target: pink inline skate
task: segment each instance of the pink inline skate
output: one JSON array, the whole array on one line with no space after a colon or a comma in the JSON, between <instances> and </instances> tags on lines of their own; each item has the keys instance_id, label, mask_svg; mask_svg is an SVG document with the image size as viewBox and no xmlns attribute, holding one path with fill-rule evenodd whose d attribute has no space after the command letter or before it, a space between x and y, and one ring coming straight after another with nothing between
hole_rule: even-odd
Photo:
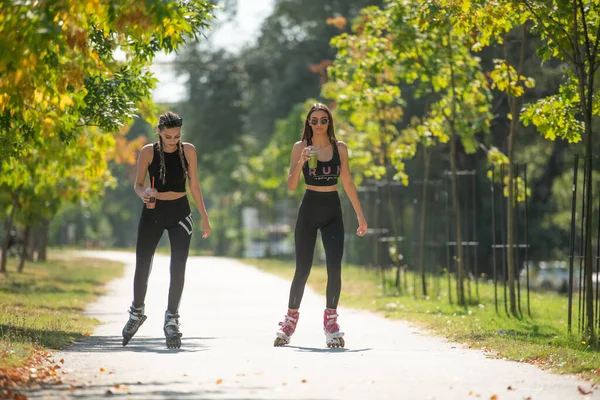
<instances>
[{"instance_id":1,"label":"pink inline skate","mask_svg":"<svg viewBox=\"0 0 600 400\"><path fill-rule=\"evenodd\" d=\"M299 312L291 313L290 314L289 310L285 316L284 321L279 322L280 328L278 332L277 331L277 336L274 342L274 347L280 347L289 344L292 335L295 331L297 322L299 317Z\"/></svg>"},{"instance_id":2,"label":"pink inline skate","mask_svg":"<svg viewBox=\"0 0 600 400\"><path fill-rule=\"evenodd\" d=\"M340 331L340 328L337 322L338 315L336 311L337 310L325 309L324 314L324 332L326 337L326 341L327 347L334 348L342 348L345 346L345 342L343 338L344 333Z\"/></svg>"}]
</instances>

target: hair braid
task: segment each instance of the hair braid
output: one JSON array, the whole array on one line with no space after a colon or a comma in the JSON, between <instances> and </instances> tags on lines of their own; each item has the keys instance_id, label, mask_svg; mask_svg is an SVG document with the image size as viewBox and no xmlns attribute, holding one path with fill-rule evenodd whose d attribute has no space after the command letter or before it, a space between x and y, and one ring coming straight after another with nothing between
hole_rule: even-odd
<instances>
[{"instance_id":1,"label":"hair braid","mask_svg":"<svg viewBox=\"0 0 600 400\"><path fill-rule=\"evenodd\" d=\"M184 178L188 176L188 172L187 168L185 164L185 159L184 155L183 144L180 139L180 141L177 144L178 151L181 162L181 165L184 172Z\"/></svg>"},{"instance_id":2,"label":"hair braid","mask_svg":"<svg viewBox=\"0 0 600 400\"><path fill-rule=\"evenodd\" d=\"M165 182L166 184L166 166L163 146L162 139L162 138L159 134L159 146L158 144L159 149L160 161L159 178L164 186Z\"/></svg>"}]
</instances>

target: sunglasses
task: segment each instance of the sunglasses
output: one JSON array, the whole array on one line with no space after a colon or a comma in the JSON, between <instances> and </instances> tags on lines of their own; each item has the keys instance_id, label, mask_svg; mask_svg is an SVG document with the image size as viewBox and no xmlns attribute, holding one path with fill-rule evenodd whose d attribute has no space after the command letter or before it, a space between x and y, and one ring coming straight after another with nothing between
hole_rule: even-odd
<instances>
[{"instance_id":1,"label":"sunglasses","mask_svg":"<svg viewBox=\"0 0 600 400\"><path fill-rule=\"evenodd\" d=\"M179 119L168 120L158 126L162 126L166 128L172 128L181 127L183 124L183 119L181 118L177 118Z\"/></svg>"},{"instance_id":2,"label":"sunglasses","mask_svg":"<svg viewBox=\"0 0 600 400\"><path fill-rule=\"evenodd\" d=\"M314 126L314 125L318 125L320 120L320 122L323 126L324 125L328 124L329 121L328 118L322 118L319 120L315 118L310 120L310 124Z\"/></svg>"}]
</instances>

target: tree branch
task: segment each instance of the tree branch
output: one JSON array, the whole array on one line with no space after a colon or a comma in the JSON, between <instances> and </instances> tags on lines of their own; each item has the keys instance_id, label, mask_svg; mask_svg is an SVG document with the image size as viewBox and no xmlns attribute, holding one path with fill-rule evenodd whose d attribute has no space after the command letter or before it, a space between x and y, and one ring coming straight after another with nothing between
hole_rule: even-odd
<instances>
[{"instance_id":1,"label":"tree branch","mask_svg":"<svg viewBox=\"0 0 600 400\"><path fill-rule=\"evenodd\" d=\"M529 10L538 22L542 27L546 33L556 44L565 57L574 64L576 64L576 61L560 43L555 35L553 34L547 29L542 20L537 14L527 0L521 0ZM566 30L562 26L559 22L553 19L549 13L548 15L550 20L564 32L572 47L573 46L573 42L570 36Z\"/></svg>"}]
</instances>

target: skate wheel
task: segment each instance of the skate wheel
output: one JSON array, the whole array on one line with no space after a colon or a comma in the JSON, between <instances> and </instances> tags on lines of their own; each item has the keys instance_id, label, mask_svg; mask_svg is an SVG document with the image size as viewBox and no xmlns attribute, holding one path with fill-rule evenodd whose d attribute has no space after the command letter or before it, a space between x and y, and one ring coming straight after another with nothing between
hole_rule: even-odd
<instances>
[{"instance_id":1,"label":"skate wheel","mask_svg":"<svg viewBox=\"0 0 600 400\"><path fill-rule=\"evenodd\" d=\"M332 348L342 348L345 346L345 342L343 338L338 338L333 341L328 343L327 342L327 347Z\"/></svg>"},{"instance_id":2,"label":"skate wheel","mask_svg":"<svg viewBox=\"0 0 600 400\"><path fill-rule=\"evenodd\" d=\"M179 337L175 337L173 338L168 338L166 342L167 344L167 348L171 349L174 348L180 348L181 346L181 340Z\"/></svg>"},{"instance_id":3,"label":"skate wheel","mask_svg":"<svg viewBox=\"0 0 600 400\"><path fill-rule=\"evenodd\" d=\"M276 337L275 341L274 342L274 347L282 347L288 344L289 342L284 339L280 337Z\"/></svg>"}]
</instances>

